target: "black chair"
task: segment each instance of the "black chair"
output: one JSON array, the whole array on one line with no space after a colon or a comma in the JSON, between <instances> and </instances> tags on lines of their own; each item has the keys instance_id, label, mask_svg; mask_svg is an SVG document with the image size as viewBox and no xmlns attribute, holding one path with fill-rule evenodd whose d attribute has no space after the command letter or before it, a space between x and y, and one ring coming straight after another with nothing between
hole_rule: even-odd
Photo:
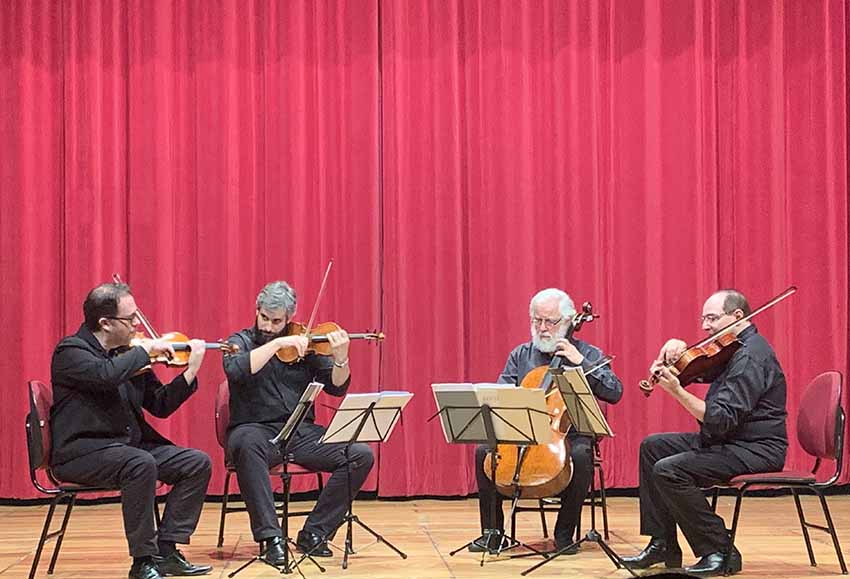
<instances>
[{"instance_id":1,"label":"black chair","mask_svg":"<svg viewBox=\"0 0 850 579\"><path fill-rule=\"evenodd\" d=\"M591 485L587 497L584 502L584 506L589 506L591 515L591 527L595 528L596 507L601 507L603 522L603 531L605 540L609 541L609 533L606 490L604 479L604 467L599 444L599 439L594 438L591 444L594 474L591 480ZM544 539L549 537L546 516L546 512L553 512L557 513L560 507L560 497L538 499L537 506L526 506L518 503L511 520L511 538L516 537L516 515L520 512L539 512ZM576 523L576 541L583 537L581 530L581 518Z\"/></svg>"},{"instance_id":2,"label":"black chair","mask_svg":"<svg viewBox=\"0 0 850 579\"><path fill-rule=\"evenodd\" d=\"M217 547L221 548L223 544L226 514L237 512L247 512L246 506L238 506L234 507L229 505L229 491L231 479L235 472L235 468L226 455L226 439L227 429L230 421L229 402L229 389L227 381L223 381L218 388L215 405L215 422L217 439L225 454L225 466L226 472L224 485ZM287 522L285 518L310 515L310 511L288 511L288 501L291 476L306 475L314 475L317 479L318 492L323 491L323 481L321 472L308 469L291 462L286 469L281 464L269 469L270 476L280 477L282 483L284 500L278 505L282 529Z\"/></svg>"},{"instance_id":3,"label":"black chair","mask_svg":"<svg viewBox=\"0 0 850 579\"><path fill-rule=\"evenodd\" d=\"M803 449L815 459L811 471L798 471L787 469L777 472L751 474L734 477L728 483L715 486L711 506L715 511L720 488L730 488L735 491L736 499L730 535L733 545L736 536L742 502L745 494L752 488L767 488L774 489L787 488L791 490L811 565L817 566L808 529L819 530L830 534L842 574L848 573L835 528L823 491L832 486L840 479L843 467L843 451L845 420L845 412L841 404L842 374L836 371L821 373L809 383L800 404L796 426L797 438ZM809 490L818 496L827 526L814 524L806 520L799 496L799 490ZM833 461L835 468L826 478L817 476L823 460Z\"/></svg>"},{"instance_id":4,"label":"black chair","mask_svg":"<svg viewBox=\"0 0 850 579\"><path fill-rule=\"evenodd\" d=\"M52 387L40 381L32 380L29 384L29 397L30 409L26 419L26 431L31 482L38 491L53 497L45 520L29 575L29 579L34 579L44 546L48 540L57 539L48 569L48 575L53 574L54 570L72 511L78 495L119 491L120 489L108 487L94 487L61 482L53 474L48 465L51 447L49 419L53 398ZM66 508L60 529L50 532L51 525L57 506L66 498L68 499ZM159 511L155 509L155 519L158 528L160 524Z\"/></svg>"}]
</instances>

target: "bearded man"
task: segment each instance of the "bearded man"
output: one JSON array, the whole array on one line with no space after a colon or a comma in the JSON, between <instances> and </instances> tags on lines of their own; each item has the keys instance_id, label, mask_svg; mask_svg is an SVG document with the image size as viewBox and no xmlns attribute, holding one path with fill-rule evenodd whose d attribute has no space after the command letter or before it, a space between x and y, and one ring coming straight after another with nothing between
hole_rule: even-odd
<instances>
[{"instance_id":1,"label":"bearded man","mask_svg":"<svg viewBox=\"0 0 850 579\"><path fill-rule=\"evenodd\" d=\"M349 361L349 336L344 330L326 334L333 355L325 356L307 352L308 340L304 335L289 335L288 327L296 311L296 291L283 280L266 284L257 297L254 325L229 336L228 342L239 346L238 353L224 356L223 364L230 391L230 418L226 447L227 457L235 467L241 493L247 507L253 537L261 546L264 560L273 565L284 564L288 545L284 544L269 476L269 468L283 462L280 447L270 442L294 411L303 392L312 380L322 383L326 394L338 397L345 395L351 380ZM312 406L294 435L289 451L295 464L331 474L296 540L298 550L314 557L332 557L327 541L340 524L347 510L349 477L352 493L357 494L375 462L368 444L354 443L349 450L350 464L346 462L345 445L320 443L326 428L314 422L315 416ZM292 363L284 363L274 355L284 346L297 349L299 359Z\"/></svg>"},{"instance_id":2,"label":"bearded man","mask_svg":"<svg viewBox=\"0 0 850 579\"><path fill-rule=\"evenodd\" d=\"M538 292L529 303L531 341L517 346L510 354L497 382L520 385L524 377L536 367L550 365L554 356L564 357L564 367L581 367L588 373L606 357L599 348L577 339L566 337L571 322L576 313L574 303L568 294L559 289L549 288ZM573 464L573 475L570 483L560 495L560 507L555 528L555 547L560 550L572 544L577 522L593 476L592 437L580 435L572 428L568 433ZM484 471L484 463L488 450L486 446L476 448L476 474L479 490L479 507L482 536L470 544L469 550L475 552L500 550L499 542L504 539L504 514L502 508L503 498ZM609 403L617 403L622 396L623 389L620 380L609 366L602 366L586 377L596 398ZM563 554L575 554L576 548Z\"/></svg>"}]
</instances>

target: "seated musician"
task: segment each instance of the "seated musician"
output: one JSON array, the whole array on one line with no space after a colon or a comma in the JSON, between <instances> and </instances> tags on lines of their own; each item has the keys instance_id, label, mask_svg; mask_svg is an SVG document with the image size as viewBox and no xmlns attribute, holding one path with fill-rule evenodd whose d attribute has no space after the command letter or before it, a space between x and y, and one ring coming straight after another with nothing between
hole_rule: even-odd
<instances>
[{"instance_id":1,"label":"seated musician","mask_svg":"<svg viewBox=\"0 0 850 579\"><path fill-rule=\"evenodd\" d=\"M745 321L733 327L733 332L743 344L712 382L704 400L686 391L666 364L675 361L687 347L682 340L668 340L650 369L663 389L700 423L700 432L655 434L642 441L639 453L641 533L652 537L647 547L638 556L623 558L630 568L646 568L658 563L679 567L683 558L675 530L678 525L699 561L684 570L693 575L710 576L723 574L728 559L729 572L738 573L742 566L741 554L731 543L723 519L711 510L702 489L742 474L782 470L787 448L786 419L786 384L783 372L772 348L751 323ZM704 304L701 317L703 329L711 335L750 314L750 307L742 293L732 289L715 292Z\"/></svg>"},{"instance_id":2,"label":"seated musician","mask_svg":"<svg viewBox=\"0 0 850 579\"><path fill-rule=\"evenodd\" d=\"M106 283L91 290L83 305L84 323L76 333L61 340L54 351L51 368L54 402L51 411L51 432L53 444L50 464L53 472L60 480L84 485L120 488L124 528L133 562L129 579L157 579L165 575L203 575L213 568L189 563L176 548L175 543L187 544L198 523L211 473L211 460L203 451L179 447L166 440L146 422L142 408L159 417L168 417L197 390L196 376L205 354L204 341L193 339L187 369L165 387L152 372L138 372L150 364L150 354L174 354L173 346L162 340L140 339L137 346L129 347L139 320L134 299L127 285ZM155 527L154 511L157 480L172 485L159 529Z\"/></svg>"},{"instance_id":3,"label":"seated musician","mask_svg":"<svg viewBox=\"0 0 850 579\"><path fill-rule=\"evenodd\" d=\"M566 366L579 366L588 371L605 358L602 351L586 342L573 338L566 339L569 324L576 312L574 304L569 295L558 289L550 288L538 292L530 301L531 341L517 346L510 354L498 382L519 385L527 374L536 367L549 365L554 356L564 356ZM555 542L558 549L569 546L573 541L576 525L593 476L592 437L577 434L573 429L568 433L573 463L572 480L560 496L561 502L555 527ZM479 505L481 528L485 534L469 546L469 551L498 550L499 534L487 534L488 530L504 530L503 498L483 469L487 450L484 445L476 448L476 474L479 490ZM622 384L609 366L603 366L587 377L594 396L606 402L617 403L622 395ZM494 510L496 519L492 519Z\"/></svg>"},{"instance_id":4,"label":"seated musician","mask_svg":"<svg viewBox=\"0 0 850 579\"><path fill-rule=\"evenodd\" d=\"M308 384L313 381L324 383L324 393L343 397L350 383L349 356L349 336L344 330L327 334L333 356L305 354L309 339L299 335L287 336L287 327L296 310L296 293L286 282L276 281L265 286L257 296L254 326L233 334L227 341L240 347L239 353L225 356L223 362L230 389L230 422L227 441L227 452L235 467L240 489L248 510L253 538L260 543L267 561L275 565L283 565L285 554L269 476L269 468L283 462L279 447L270 443L293 411ZM289 448L295 463L319 471L332 473L297 538L297 546L300 551L323 557L333 556L327 541L343 519L348 507L348 476L343 444L319 444L326 428L314 423L314 413L312 408L298 429ZM350 448L352 492L356 494L367 478L374 460L371 448L367 444L356 443ZM275 354L285 346L295 347L302 358L294 363L284 363Z\"/></svg>"}]
</instances>

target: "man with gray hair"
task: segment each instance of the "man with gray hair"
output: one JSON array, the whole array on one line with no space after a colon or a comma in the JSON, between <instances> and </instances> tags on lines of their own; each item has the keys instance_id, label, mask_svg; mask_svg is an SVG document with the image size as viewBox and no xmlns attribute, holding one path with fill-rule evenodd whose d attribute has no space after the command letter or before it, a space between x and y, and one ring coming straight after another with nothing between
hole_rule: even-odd
<instances>
[{"instance_id":1,"label":"man with gray hair","mask_svg":"<svg viewBox=\"0 0 850 579\"><path fill-rule=\"evenodd\" d=\"M538 292L532 299L529 307L531 340L516 347L510 354L498 382L520 385L527 374L538 366L549 366L555 356L563 357L565 364L572 367L580 366L586 371L590 371L606 357L601 350L581 340L566 337L576 311L571 297L560 289L550 288ZM570 545L589 489L593 473L592 437L577 434L572 428L568 434L573 464L572 480L561 495L561 503L555 527L555 543L558 550ZM484 471L484 463L488 448L480 445L476 452L476 473L479 490L479 506L481 527L484 534L470 545L469 550L475 552L500 550L499 539L503 537L504 519L502 508L503 498ZM621 382L609 366L603 366L588 375L588 380L595 397L612 404L620 400L623 390ZM565 552L573 555L577 550ZM493 521L493 511L497 517Z\"/></svg>"},{"instance_id":2,"label":"man with gray hair","mask_svg":"<svg viewBox=\"0 0 850 579\"><path fill-rule=\"evenodd\" d=\"M284 564L286 546L282 541L268 469L282 462L280 447L269 442L280 430L294 410L307 385L314 380L324 384L324 393L343 397L350 383L348 334L342 330L327 334L332 356L323 356L306 352L309 340L303 335L286 335L296 310L295 290L284 281L276 281L264 286L257 298L254 325L229 336L228 342L239 346L239 352L224 357L223 363L230 390L230 420L226 448L227 457L235 467L240 489L248 510L254 540L261 544L264 559L274 565ZM327 545L328 535L338 527L347 511L349 466L346 462L342 444L319 444L326 428L314 423L315 417L312 407L295 434L289 450L295 463L319 471L332 473L297 538L297 549L313 556L330 557L332 553ZM349 450L351 487L355 494L365 481L374 461L371 447L357 442ZM275 355L283 347L295 348L299 358L294 363L284 363Z\"/></svg>"}]
</instances>

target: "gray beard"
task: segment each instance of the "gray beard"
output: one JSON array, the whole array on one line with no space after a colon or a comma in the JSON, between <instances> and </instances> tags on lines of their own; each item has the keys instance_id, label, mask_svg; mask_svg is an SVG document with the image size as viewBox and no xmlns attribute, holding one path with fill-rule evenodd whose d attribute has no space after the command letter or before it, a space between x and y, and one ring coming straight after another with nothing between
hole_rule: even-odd
<instances>
[{"instance_id":1,"label":"gray beard","mask_svg":"<svg viewBox=\"0 0 850 579\"><path fill-rule=\"evenodd\" d=\"M549 338L542 338L532 329L532 343L535 348L544 353L548 353L550 354L555 352L557 348L557 341L565 337L567 332L566 326L564 326L555 334Z\"/></svg>"}]
</instances>

